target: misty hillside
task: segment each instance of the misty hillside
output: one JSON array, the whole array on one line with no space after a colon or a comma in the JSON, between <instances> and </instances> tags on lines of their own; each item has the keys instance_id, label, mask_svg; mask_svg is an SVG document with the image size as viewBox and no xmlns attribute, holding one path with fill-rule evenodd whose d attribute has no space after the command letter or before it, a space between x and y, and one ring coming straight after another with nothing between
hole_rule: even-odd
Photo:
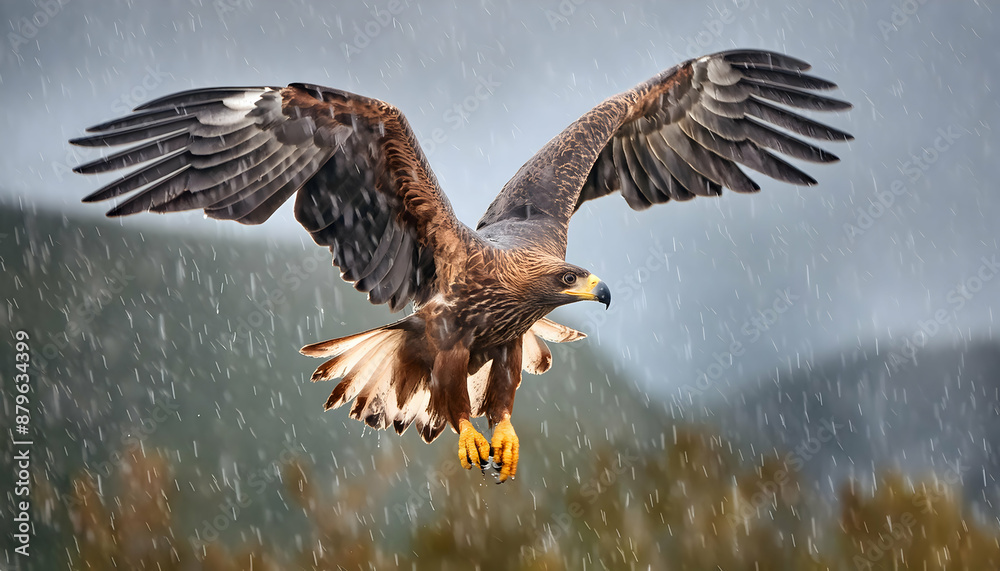
<instances>
[{"instance_id":1,"label":"misty hillside","mask_svg":"<svg viewBox=\"0 0 1000 571\"><path fill-rule=\"evenodd\" d=\"M889 343L881 343L882 351L875 353L875 344L803 364L791 372L780 366L719 396L706 405L707 413L726 433L750 442L792 450L807 440L824 421L838 426L837 442L825 443L819 453L811 453L802 470L817 482L817 491L832 495L831 484L853 478L871 485L877 473L889 469L915 475L935 473L939 475L959 471L968 498L993 519L1000 513L1000 487L996 478L1000 471L997 453L1000 448L1000 342L974 341L958 346L928 346L911 353Z\"/></svg>"}]
</instances>

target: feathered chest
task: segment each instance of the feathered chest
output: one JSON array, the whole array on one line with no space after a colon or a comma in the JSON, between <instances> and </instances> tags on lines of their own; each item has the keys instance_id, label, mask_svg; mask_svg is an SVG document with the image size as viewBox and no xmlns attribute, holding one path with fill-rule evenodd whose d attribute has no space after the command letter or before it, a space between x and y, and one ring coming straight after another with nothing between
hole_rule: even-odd
<instances>
[{"instance_id":1,"label":"feathered chest","mask_svg":"<svg viewBox=\"0 0 1000 571\"><path fill-rule=\"evenodd\" d=\"M462 339L469 347L484 348L505 344L520 338L539 319L551 311L552 307L542 303L532 291L532 261L524 256L498 251L486 251L469 257L468 263L457 279L420 309L429 323L434 322L433 328L449 338Z\"/></svg>"}]
</instances>

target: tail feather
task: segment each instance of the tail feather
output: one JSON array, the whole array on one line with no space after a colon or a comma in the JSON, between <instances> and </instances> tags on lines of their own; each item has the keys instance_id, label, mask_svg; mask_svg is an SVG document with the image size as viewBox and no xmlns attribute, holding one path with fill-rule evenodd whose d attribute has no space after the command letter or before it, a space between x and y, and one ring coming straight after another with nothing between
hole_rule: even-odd
<instances>
[{"instance_id":1,"label":"tail feather","mask_svg":"<svg viewBox=\"0 0 1000 571\"><path fill-rule=\"evenodd\" d=\"M399 336L404 332L398 331L388 331L366 336L342 349L341 353L330 353L334 356L317 368L312 377L312 382L342 378L346 380L363 372L365 365L372 365L364 359L384 345L394 343L393 337Z\"/></svg>"},{"instance_id":2,"label":"tail feather","mask_svg":"<svg viewBox=\"0 0 1000 571\"><path fill-rule=\"evenodd\" d=\"M338 407L354 400L349 416L378 429L386 429L391 426L401 435L414 422L422 438L430 443L445 429L445 420L430 409L429 368L413 356L406 344L420 337L397 323L345 337L321 342L306 346L300 351L305 355L331 358L316 369L312 376L313 382L341 378L325 403L324 410Z\"/></svg>"},{"instance_id":3,"label":"tail feather","mask_svg":"<svg viewBox=\"0 0 1000 571\"><path fill-rule=\"evenodd\" d=\"M377 334L385 328L381 327L344 337L329 340L308 345L299 350L304 355L312 357L330 357L342 354L374 335Z\"/></svg>"},{"instance_id":4,"label":"tail feather","mask_svg":"<svg viewBox=\"0 0 1000 571\"><path fill-rule=\"evenodd\" d=\"M436 439L447 426L447 422L444 416L435 414L430 410L430 394L428 390L428 404L426 409L418 413L414 422L421 437L425 442L429 443Z\"/></svg>"},{"instance_id":5,"label":"tail feather","mask_svg":"<svg viewBox=\"0 0 1000 571\"><path fill-rule=\"evenodd\" d=\"M329 358L312 374L312 381L342 379L332 391L323 410L339 407L353 400L349 416L378 429L392 428L401 435L413 423L422 439L429 443L438 437L447 425L445 416L431 407L430 366L419 357L423 333L408 326L404 321L348 336L312 344L302 348L301 352L308 356ZM522 368L529 373L540 374L551 368L552 356L543 339L552 342L569 342L585 337L581 332L542 318L522 338ZM484 415L489 375L493 362L489 361L469 377L467 384L473 417Z\"/></svg>"},{"instance_id":6,"label":"tail feather","mask_svg":"<svg viewBox=\"0 0 1000 571\"><path fill-rule=\"evenodd\" d=\"M387 428L393 419L398 415L399 409L396 402L396 394L392 386L393 376L392 372L401 339L393 339L382 342L367 353L363 359L345 379L353 382L355 378L365 378L370 379L362 388L358 394L350 414L351 417L362 421L374 428L381 429Z\"/></svg>"},{"instance_id":7,"label":"tail feather","mask_svg":"<svg viewBox=\"0 0 1000 571\"><path fill-rule=\"evenodd\" d=\"M425 388L412 395L406 403L400 406L400 414L393 421L393 426L398 434L402 434L418 417L422 413L426 412L430 401L430 392ZM424 424L418 424L418 432L422 432L422 428Z\"/></svg>"}]
</instances>

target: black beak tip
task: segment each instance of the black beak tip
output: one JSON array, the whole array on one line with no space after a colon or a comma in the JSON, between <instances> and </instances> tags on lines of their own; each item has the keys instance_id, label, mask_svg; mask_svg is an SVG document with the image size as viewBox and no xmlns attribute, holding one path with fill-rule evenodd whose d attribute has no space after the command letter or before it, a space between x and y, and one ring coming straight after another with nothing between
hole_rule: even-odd
<instances>
[{"instance_id":1,"label":"black beak tip","mask_svg":"<svg viewBox=\"0 0 1000 571\"><path fill-rule=\"evenodd\" d=\"M596 297L598 302L603 303L606 307L607 310L610 306L611 300L611 293L609 288L604 282L600 282L595 288L593 292Z\"/></svg>"}]
</instances>

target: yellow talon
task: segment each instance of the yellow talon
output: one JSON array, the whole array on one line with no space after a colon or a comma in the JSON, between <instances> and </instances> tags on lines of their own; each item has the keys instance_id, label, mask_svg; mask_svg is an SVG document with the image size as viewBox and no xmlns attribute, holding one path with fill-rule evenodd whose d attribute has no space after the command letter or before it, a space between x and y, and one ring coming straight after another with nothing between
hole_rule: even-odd
<instances>
[{"instance_id":1,"label":"yellow talon","mask_svg":"<svg viewBox=\"0 0 1000 571\"><path fill-rule=\"evenodd\" d=\"M471 422L466 419L459 420L459 429L460 427L458 454L460 462L463 468L467 469L471 469L474 465L483 468L489 462L490 450L490 446L486 438L475 429Z\"/></svg>"},{"instance_id":2,"label":"yellow talon","mask_svg":"<svg viewBox=\"0 0 1000 571\"><path fill-rule=\"evenodd\" d=\"M494 430L492 442L493 456L494 463L500 466L500 472L498 478L498 483L503 482L516 475L519 453L519 441L511 423L509 414L506 414Z\"/></svg>"}]
</instances>

